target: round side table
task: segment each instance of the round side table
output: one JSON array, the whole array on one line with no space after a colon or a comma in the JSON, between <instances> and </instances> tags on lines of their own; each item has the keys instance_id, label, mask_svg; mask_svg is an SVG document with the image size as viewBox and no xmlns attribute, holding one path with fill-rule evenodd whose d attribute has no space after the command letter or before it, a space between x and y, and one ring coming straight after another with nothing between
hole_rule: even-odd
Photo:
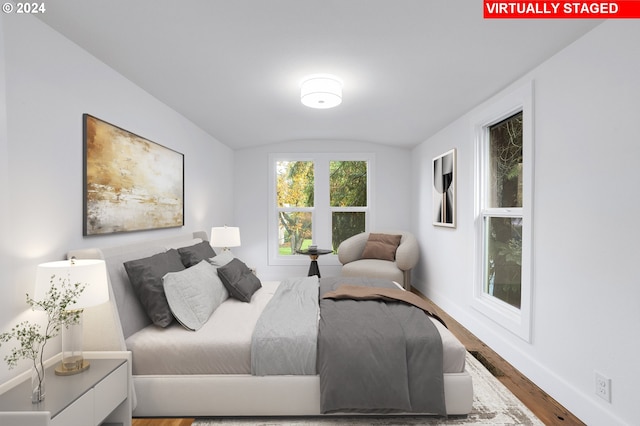
<instances>
[{"instance_id":1,"label":"round side table","mask_svg":"<svg viewBox=\"0 0 640 426\"><path fill-rule=\"evenodd\" d=\"M316 275L319 279L321 277L320 272L317 261L318 257L321 255L332 253L334 251L327 249L318 249L314 250L297 250L296 252L300 254L307 255L310 257L311 261L308 273L308 276Z\"/></svg>"}]
</instances>

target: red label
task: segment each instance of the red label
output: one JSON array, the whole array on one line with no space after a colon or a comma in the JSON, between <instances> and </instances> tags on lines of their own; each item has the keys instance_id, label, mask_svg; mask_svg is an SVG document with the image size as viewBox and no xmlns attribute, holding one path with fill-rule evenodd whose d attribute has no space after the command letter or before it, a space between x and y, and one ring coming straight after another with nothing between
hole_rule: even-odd
<instances>
[{"instance_id":1,"label":"red label","mask_svg":"<svg viewBox=\"0 0 640 426\"><path fill-rule=\"evenodd\" d=\"M608 2L588 1L522 1L518 0L512 1L506 1L484 0L484 19L491 19L602 19L625 18L640 18L640 0L632 0Z\"/></svg>"}]
</instances>

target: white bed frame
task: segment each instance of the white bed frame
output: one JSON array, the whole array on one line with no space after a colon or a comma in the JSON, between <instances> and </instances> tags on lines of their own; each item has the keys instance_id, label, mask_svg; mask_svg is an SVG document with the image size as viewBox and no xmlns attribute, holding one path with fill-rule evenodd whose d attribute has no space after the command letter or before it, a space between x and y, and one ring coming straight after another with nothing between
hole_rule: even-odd
<instances>
[{"instance_id":1,"label":"white bed frame","mask_svg":"<svg viewBox=\"0 0 640 426\"><path fill-rule=\"evenodd\" d=\"M241 375L133 375L133 417L194 417L217 416L303 416L320 415L320 393L319 376L263 376ZM111 299L108 303L84 310L84 349L94 351L127 351L119 310L116 305L111 281L119 278L110 276L115 273L108 266ZM207 240L206 232L196 232L171 238L102 249L85 249L69 251L68 256L79 258L99 258L107 260L111 257L127 255L129 260L145 257L151 247L177 247L198 238ZM444 373L446 412L450 415L466 415L472 410L473 392L471 376L465 371L461 373Z\"/></svg>"}]
</instances>

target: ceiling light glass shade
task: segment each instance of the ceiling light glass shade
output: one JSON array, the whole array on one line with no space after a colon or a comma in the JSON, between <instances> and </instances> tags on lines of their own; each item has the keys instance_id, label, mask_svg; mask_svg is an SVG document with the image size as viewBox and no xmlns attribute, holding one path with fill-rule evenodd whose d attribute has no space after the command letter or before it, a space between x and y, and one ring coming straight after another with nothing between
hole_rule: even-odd
<instances>
[{"instance_id":1,"label":"ceiling light glass shade","mask_svg":"<svg viewBox=\"0 0 640 426\"><path fill-rule=\"evenodd\" d=\"M304 105L312 108L323 109L332 108L338 106L342 101L342 90L343 84L341 80L335 76L326 74L317 74L306 77L301 83L301 101Z\"/></svg>"}]
</instances>

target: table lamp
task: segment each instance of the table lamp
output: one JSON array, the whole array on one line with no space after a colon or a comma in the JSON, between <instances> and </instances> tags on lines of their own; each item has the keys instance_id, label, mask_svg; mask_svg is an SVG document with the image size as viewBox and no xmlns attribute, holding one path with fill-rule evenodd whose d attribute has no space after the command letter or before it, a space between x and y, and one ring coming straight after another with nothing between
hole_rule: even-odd
<instances>
[{"instance_id":1,"label":"table lamp","mask_svg":"<svg viewBox=\"0 0 640 426\"><path fill-rule=\"evenodd\" d=\"M213 227L211 231L211 240L210 244L215 247L222 247L223 251L227 251L232 247L237 247L241 245L240 232L238 227L227 227L226 225L223 227Z\"/></svg>"},{"instance_id":2,"label":"table lamp","mask_svg":"<svg viewBox=\"0 0 640 426\"><path fill-rule=\"evenodd\" d=\"M55 368L56 375L71 375L79 373L89 368L89 362L83 358L82 345L82 313L84 308L101 304L109 300L106 267L104 260L92 259L70 259L72 260L48 262L38 265L36 275L35 300L42 300L52 286L59 286L62 281L51 280L53 275L72 284L80 283L85 285L84 290L73 304L66 309L77 314L78 323L62 326L62 363Z\"/></svg>"}]
</instances>

